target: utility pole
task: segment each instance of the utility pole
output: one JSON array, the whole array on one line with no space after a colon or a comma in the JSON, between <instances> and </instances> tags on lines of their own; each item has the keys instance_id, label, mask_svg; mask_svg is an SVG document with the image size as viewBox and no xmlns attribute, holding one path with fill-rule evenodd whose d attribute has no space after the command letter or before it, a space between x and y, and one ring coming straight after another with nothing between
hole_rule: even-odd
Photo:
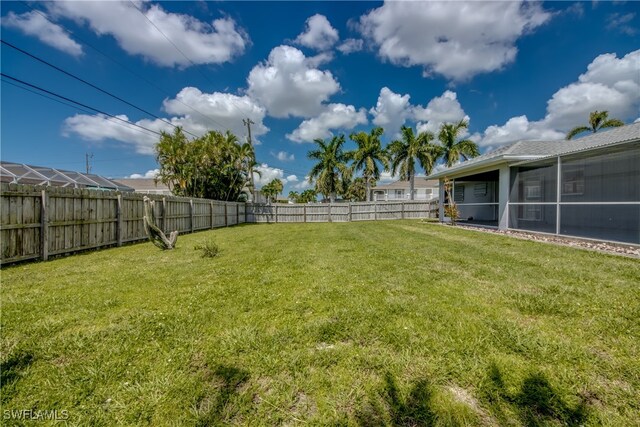
<instances>
[{"instance_id":1,"label":"utility pole","mask_svg":"<svg viewBox=\"0 0 640 427\"><path fill-rule=\"evenodd\" d=\"M256 124L249 118L245 119L243 119L243 124L247 126L248 134L248 141L252 148L253 148L251 132L251 124ZM256 201L256 193L254 180L253 173L253 167L251 164L249 174L250 172L250 179L252 190L252 202L255 203Z\"/></svg>"},{"instance_id":2,"label":"utility pole","mask_svg":"<svg viewBox=\"0 0 640 427\"><path fill-rule=\"evenodd\" d=\"M86 167L86 173L89 174L91 170L90 159L92 159L94 157L93 153L89 154L90 153L85 153Z\"/></svg>"}]
</instances>

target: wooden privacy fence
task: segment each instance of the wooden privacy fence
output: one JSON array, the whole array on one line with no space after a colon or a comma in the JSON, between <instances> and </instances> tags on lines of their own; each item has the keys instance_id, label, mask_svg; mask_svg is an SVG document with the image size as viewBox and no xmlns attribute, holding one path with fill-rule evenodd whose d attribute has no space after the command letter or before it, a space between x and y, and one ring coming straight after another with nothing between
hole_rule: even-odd
<instances>
[{"instance_id":1,"label":"wooden privacy fence","mask_svg":"<svg viewBox=\"0 0 640 427\"><path fill-rule=\"evenodd\" d=\"M328 204L297 204L293 205L281 204L246 204L247 223L281 223L304 222L343 222L369 220L403 219L418 218L435 218L438 210L438 200L428 201L409 201L338 203Z\"/></svg>"},{"instance_id":2,"label":"wooden privacy fence","mask_svg":"<svg viewBox=\"0 0 640 427\"><path fill-rule=\"evenodd\" d=\"M147 236L143 224L144 207L143 194L1 183L0 192L0 264L33 259L45 260L52 256L109 246L120 246L125 243L146 240ZM182 233L246 223L341 222L354 221L436 217L437 201L411 201L291 205L281 204L266 205L216 201L203 199L155 195L148 195L155 203L156 224L166 233L176 230Z\"/></svg>"},{"instance_id":3,"label":"wooden privacy fence","mask_svg":"<svg viewBox=\"0 0 640 427\"><path fill-rule=\"evenodd\" d=\"M31 259L46 259L50 256L109 246L119 246L123 244L147 239L143 221L144 209L143 194L54 187L45 187L2 183L0 189L0 209L1 213L0 230L1 264ZM157 225L166 232L177 230L182 233L233 225L245 222L245 203L215 201L203 199L153 195L147 196L156 201L155 212Z\"/></svg>"}]
</instances>

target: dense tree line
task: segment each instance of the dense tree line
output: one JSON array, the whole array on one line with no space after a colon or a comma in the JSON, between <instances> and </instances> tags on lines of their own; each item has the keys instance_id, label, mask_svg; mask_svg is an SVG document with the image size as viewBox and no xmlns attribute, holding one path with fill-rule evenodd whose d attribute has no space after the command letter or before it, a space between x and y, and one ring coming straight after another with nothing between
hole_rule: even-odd
<instances>
[{"instance_id":1,"label":"dense tree line","mask_svg":"<svg viewBox=\"0 0 640 427\"><path fill-rule=\"evenodd\" d=\"M403 126L400 132L400 139L394 140L385 148L380 141L384 131L381 127L375 127L368 133L364 132L352 133L349 138L356 143L356 150L344 151L345 135L334 136L331 140L315 139L316 148L308 153L309 158L316 161L309 175L315 183L315 190L331 201L335 201L338 195L348 200L363 200L370 201L371 188L380 177L382 171L387 171L410 183L410 199L414 198L414 180L419 166L428 176L439 160L449 167L461 160L477 156L479 152L477 145L469 139L458 139L468 127L468 121L462 120L456 123L446 123L441 126L435 143L436 135L427 131L416 133L411 127ZM353 179L356 172L361 172L362 177Z\"/></svg>"}]
</instances>

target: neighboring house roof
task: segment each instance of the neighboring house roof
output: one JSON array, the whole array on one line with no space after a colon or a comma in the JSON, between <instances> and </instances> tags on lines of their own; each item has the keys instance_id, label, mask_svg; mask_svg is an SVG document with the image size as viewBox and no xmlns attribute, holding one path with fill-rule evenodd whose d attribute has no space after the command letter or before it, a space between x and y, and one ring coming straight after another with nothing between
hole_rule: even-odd
<instances>
[{"instance_id":1,"label":"neighboring house roof","mask_svg":"<svg viewBox=\"0 0 640 427\"><path fill-rule=\"evenodd\" d=\"M35 166L4 161L0 161L0 181L10 183L18 184L41 185L74 188L89 188L109 190L128 191L133 191L133 188L98 175L39 166Z\"/></svg>"},{"instance_id":2,"label":"neighboring house roof","mask_svg":"<svg viewBox=\"0 0 640 427\"><path fill-rule=\"evenodd\" d=\"M130 187L139 192L157 192L161 191L169 193L171 192L169 187L161 182L156 183L154 179L150 178L142 178L140 179L119 179L113 180L119 183Z\"/></svg>"},{"instance_id":3,"label":"neighboring house roof","mask_svg":"<svg viewBox=\"0 0 640 427\"><path fill-rule=\"evenodd\" d=\"M388 184L380 185L371 189L374 191L382 190L399 189L409 189L409 181L399 180ZM414 180L414 189L429 188L438 187L439 184L437 180L428 180L417 176Z\"/></svg>"},{"instance_id":4,"label":"neighboring house roof","mask_svg":"<svg viewBox=\"0 0 640 427\"><path fill-rule=\"evenodd\" d=\"M429 178L436 179L451 175L457 175L462 172L486 167L511 161L523 161L534 160L591 150L602 147L624 143L640 139L640 122L624 126L601 131L582 138L571 140L529 141L520 141L506 145L483 155L473 158L443 170L431 174Z\"/></svg>"}]
</instances>

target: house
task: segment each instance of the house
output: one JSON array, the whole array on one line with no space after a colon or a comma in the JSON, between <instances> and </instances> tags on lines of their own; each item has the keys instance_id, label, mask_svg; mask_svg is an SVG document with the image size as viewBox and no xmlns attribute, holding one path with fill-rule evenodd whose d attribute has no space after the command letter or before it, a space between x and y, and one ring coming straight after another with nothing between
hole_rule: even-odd
<instances>
[{"instance_id":1,"label":"house","mask_svg":"<svg viewBox=\"0 0 640 427\"><path fill-rule=\"evenodd\" d=\"M536 141L519 141L430 175L429 179L439 179L440 218L444 219L445 192L444 181L451 180L453 198L459 208L460 219L473 223L505 229L522 230L609 241L640 244L640 122L600 132L576 140Z\"/></svg>"},{"instance_id":2,"label":"house","mask_svg":"<svg viewBox=\"0 0 640 427\"><path fill-rule=\"evenodd\" d=\"M371 201L377 201L409 200L410 186L409 181L403 181L399 180L389 184L377 186L371 189ZM414 200L430 200L438 197L438 188L439 184L438 180L429 180L419 177L414 177Z\"/></svg>"},{"instance_id":3,"label":"house","mask_svg":"<svg viewBox=\"0 0 640 427\"><path fill-rule=\"evenodd\" d=\"M114 181L132 188L138 193L148 194L169 195L173 195L169 187L161 182L157 182L152 178L128 179L115 179Z\"/></svg>"},{"instance_id":4,"label":"house","mask_svg":"<svg viewBox=\"0 0 640 427\"><path fill-rule=\"evenodd\" d=\"M135 191L130 187L109 179L98 175L32 165L4 161L0 161L0 181L7 183L50 186L72 188L88 188L92 189L130 192Z\"/></svg>"}]
</instances>

